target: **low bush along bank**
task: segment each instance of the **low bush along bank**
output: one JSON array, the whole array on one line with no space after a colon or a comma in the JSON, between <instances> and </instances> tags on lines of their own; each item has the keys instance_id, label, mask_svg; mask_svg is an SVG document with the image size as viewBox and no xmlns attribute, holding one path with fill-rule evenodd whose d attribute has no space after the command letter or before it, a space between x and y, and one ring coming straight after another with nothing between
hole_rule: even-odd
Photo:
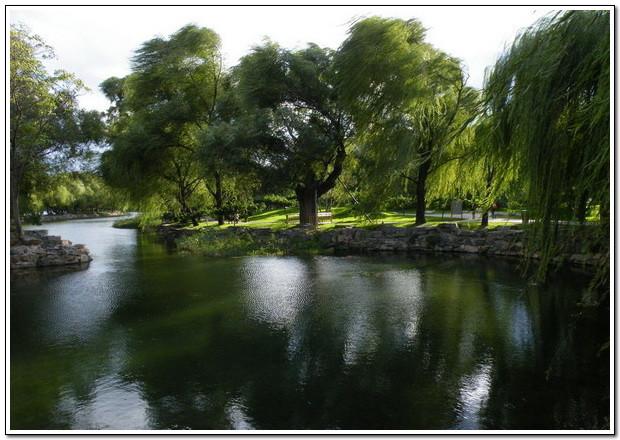
<instances>
[{"instance_id":1,"label":"low bush along bank","mask_svg":"<svg viewBox=\"0 0 620 440\"><path fill-rule=\"evenodd\" d=\"M177 249L181 252L197 255L210 256L272 255L307 254L329 253L333 250L324 247L320 242L318 234L292 231L274 231L270 229L256 229L231 227L226 229L208 229L188 235L186 234L176 239Z\"/></svg>"},{"instance_id":2,"label":"low bush along bank","mask_svg":"<svg viewBox=\"0 0 620 440\"><path fill-rule=\"evenodd\" d=\"M139 217L133 217L131 218L118 220L114 222L112 226L115 228L124 229L138 229L140 226L140 221Z\"/></svg>"},{"instance_id":3,"label":"low bush along bank","mask_svg":"<svg viewBox=\"0 0 620 440\"><path fill-rule=\"evenodd\" d=\"M150 230L154 229L159 225L159 221L157 220L145 218L141 215L139 215L129 218L121 219L114 222L112 226L115 228L124 229L133 229Z\"/></svg>"}]
</instances>

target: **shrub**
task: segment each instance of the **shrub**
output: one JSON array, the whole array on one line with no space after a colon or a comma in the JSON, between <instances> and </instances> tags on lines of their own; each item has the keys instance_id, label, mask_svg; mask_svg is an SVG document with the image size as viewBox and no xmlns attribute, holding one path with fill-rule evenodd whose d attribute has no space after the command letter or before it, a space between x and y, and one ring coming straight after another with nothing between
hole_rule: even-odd
<instances>
[{"instance_id":1,"label":"shrub","mask_svg":"<svg viewBox=\"0 0 620 440\"><path fill-rule=\"evenodd\" d=\"M267 209L277 209L286 208L292 206L296 204L296 200L291 200L285 196L274 194L268 194L263 196L261 200L265 205Z\"/></svg>"},{"instance_id":2,"label":"shrub","mask_svg":"<svg viewBox=\"0 0 620 440\"><path fill-rule=\"evenodd\" d=\"M413 198L405 195L400 195L391 197L387 200L385 205L387 210L402 211L414 207L414 202Z\"/></svg>"}]
</instances>

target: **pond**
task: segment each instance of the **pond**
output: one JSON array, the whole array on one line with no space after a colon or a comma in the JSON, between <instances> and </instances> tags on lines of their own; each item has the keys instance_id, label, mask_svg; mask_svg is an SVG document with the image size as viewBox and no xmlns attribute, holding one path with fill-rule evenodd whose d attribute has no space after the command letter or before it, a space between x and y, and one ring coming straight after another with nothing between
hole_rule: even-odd
<instances>
[{"instance_id":1,"label":"pond","mask_svg":"<svg viewBox=\"0 0 620 440\"><path fill-rule=\"evenodd\" d=\"M79 271L42 270L11 276L10 307L10 428L14 429L478 429L605 428L609 422L609 351L600 348L609 338L609 312L577 306L588 280L577 273L562 274L543 287L525 282L514 261L460 256L344 256L201 258L174 254L145 234L111 227L114 218L45 224L50 233L90 247L94 260L88 269Z\"/></svg>"}]
</instances>

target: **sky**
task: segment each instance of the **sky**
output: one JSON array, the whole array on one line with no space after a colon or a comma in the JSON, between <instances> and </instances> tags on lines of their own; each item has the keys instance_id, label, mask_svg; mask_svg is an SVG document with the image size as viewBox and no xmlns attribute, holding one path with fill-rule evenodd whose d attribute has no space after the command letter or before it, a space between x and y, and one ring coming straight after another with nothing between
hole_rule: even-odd
<instances>
[{"instance_id":1,"label":"sky","mask_svg":"<svg viewBox=\"0 0 620 440\"><path fill-rule=\"evenodd\" d=\"M11 24L21 23L40 36L55 49L56 59L48 65L50 69L61 68L73 73L85 82L90 91L80 96L80 104L87 109L106 110L110 105L98 88L101 82L111 76L121 77L130 73L130 59L134 51L144 42L155 37L167 37L183 26L190 23L210 28L220 34L225 62L228 67L235 65L240 58L267 37L286 48L302 48L309 42L336 49L346 37L349 26L353 20L374 15L420 20L427 29L427 40L438 48L462 60L469 73L469 85L480 88L483 83L485 68L491 65L521 30L525 29L552 9L540 6L508 7L401 6L291 7L210 6L206 7L159 7L149 6L127 7L112 6L98 7L94 6L36 7L9 7L9 19Z\"/></svg>"}]
</instances>

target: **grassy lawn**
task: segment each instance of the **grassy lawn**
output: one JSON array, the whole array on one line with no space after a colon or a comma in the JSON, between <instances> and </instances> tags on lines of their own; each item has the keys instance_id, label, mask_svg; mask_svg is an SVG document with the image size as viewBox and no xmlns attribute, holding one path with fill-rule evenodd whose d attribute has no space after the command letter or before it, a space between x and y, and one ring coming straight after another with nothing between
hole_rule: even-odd
<instances>
[{"instance_id":1,"label":"grassy lawn","mask_svg":"<svg viewBox=\"0 0 620 440\"><path fill-rule=\"evenodd\" d=\"M380 216L369 221L366 217L354 215L350 207L335 207L331 210L333 217L331 222L324 223L319 225L319 230L326 230L334 228L351 226L372 228L382 224L387 224L399 227L415 226L415 212L382 212ZM237 226L256 228L270 228L276 230L289 228L297 226L297 221L286 222L286 216L299 214L297 208L280 209L268 211L249 217L247 222L239 222ZM448 216L427 216L427 222L421 227L433 227L442 223L454 223L463 228L470 229L478 229L480 224L480 219L471 220L465 220L458 218L453 219ZM222 229L234 226L230 223L220 226L214 221L200 223L196 226L186 225L185 229L191 230L209 228ZM501 226L509 226L515 223L498 221L489 223L489 230Z\"/></svg>"}]
</instances>

